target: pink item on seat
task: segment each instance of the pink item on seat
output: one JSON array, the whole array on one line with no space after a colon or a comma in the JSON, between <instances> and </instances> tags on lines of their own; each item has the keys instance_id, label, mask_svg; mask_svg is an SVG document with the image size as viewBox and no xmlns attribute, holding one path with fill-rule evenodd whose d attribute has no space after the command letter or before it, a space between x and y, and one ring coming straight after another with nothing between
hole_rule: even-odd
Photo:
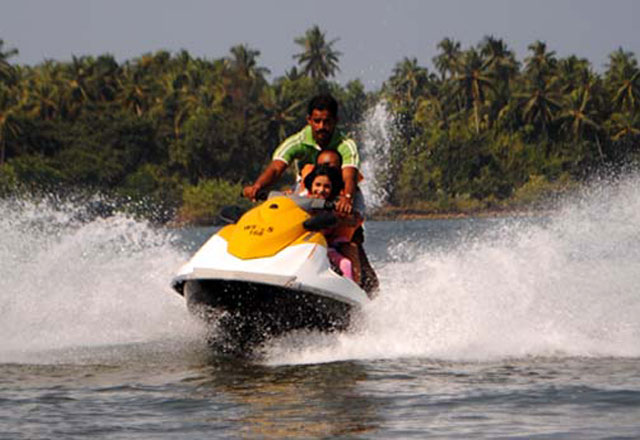
<instances>
[{"instance_id":1,"label":"pink item on seat","mask_svg":"<svg viewBox=\"0 0 640 440\"><path fill-rule=\"evenodd\" d=\"M333 248L329 247L328 250L328 256L330 260L335 266L339 268L343 275L348 279L353 280L352 264L350 260L339 252Z\"/></svg>"}]
</instances>

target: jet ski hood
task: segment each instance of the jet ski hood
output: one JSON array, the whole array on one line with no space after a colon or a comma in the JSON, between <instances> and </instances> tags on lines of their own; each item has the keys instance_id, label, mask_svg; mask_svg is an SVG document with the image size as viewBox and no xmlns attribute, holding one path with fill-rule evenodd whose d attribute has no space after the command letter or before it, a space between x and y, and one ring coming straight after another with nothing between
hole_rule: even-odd
<instances>
[{"instance_id":1,"label":"jet ski hood","mask_svg":"<svg viewBox=\"0 0 640 440\"><path fill-rule=\"evenodd\" d=\"M362 305L369 301L367 294L355 283L332 270L327 257L327 242L321 232L305 230L304 223L311 218L310 211L325 207L325 201L295 196L283 196L277 195L244 214L236 224L225 226L209 239L179 271L171 284L180 294L185 280L202 279L234 280L268 284L306 291L337 299L351 305Z\"/></svg>"}]
</instances>

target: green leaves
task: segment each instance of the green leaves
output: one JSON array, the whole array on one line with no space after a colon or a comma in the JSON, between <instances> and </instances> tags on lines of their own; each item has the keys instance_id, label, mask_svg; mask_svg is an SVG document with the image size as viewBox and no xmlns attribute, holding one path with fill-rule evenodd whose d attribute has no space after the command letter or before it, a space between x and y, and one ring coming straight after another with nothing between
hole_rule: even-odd
<instances>
[{"instance_id":1,"label":"green leaves","mask_svg":"<svg viewBox=\"0 0 640 440\"><path fill-rule=\"evenodd\" d=\"M301 46L302 51L292 57L297 60L302 69L304 74L310 76L313 80L322 81L334 76L339 70L338 62L342 53L333 49L333 46L338 40L325 41L325 35L316 24L313 27L306 31L304 36L299 37L294 40L297 45Z\"/></svg>"},{"instance_id":2,"label":"green leaves","mask_svg":"<svg viewBox=\"0 0 640 440\"><path fill-rule=\"evenodd\" d=\"M210 224L215 223L219 212L222 207L230 205L241 205L247 203L240 197L242 186L238 184L233 184L221 179L206 179L201 181L196 185L191 185L185 186L183 194L183 203L178 215L178 220L182 222L206 224Z\"/></svg>"},{"instance_id":3,"label":"green leaves","mask_svg":"<svg viewBox=\"0 0 640 440\"><path fill-rule=\"evenodd\" d=\"M380 90L367 91L358 78L343 84L330 81L339 71L340 52L335 49L339 39L331 39L316 25L294 40L300 51L292 56L296 63L281 77L269 79L270 70L260 64L260 51L245 44L232 46L226 56L217 59L195 58L185 50L174 53L159 50L119 64L111 55L73 57L69 62L46 61L36 66L17 66L9 63L18 50L0 46L0 193L22 186L83 186L173 206L185 204L184 219L213 219L211 198L233 193L229 182L249 182L260 173L278 143L305 125L306 102L318 92L331 92L340 102L340 127L359 139L368 109L383 99L390 118L388 152L378 181L390 195L389 202L403 204L429 203L440 207L495 205L509 199L534 175L529 185L536 191L554 183L561 176L580 178L600 165L639 160L640 118L640 71L635 55L621 48L610 54L605 74L596 73L587 59L572 55L561 58L542 41L532 43L522 63L502 39L489 35L469 48L448 37L438 43L433 73L415 57L403 54Z\"/></svg>"}]
</instances>

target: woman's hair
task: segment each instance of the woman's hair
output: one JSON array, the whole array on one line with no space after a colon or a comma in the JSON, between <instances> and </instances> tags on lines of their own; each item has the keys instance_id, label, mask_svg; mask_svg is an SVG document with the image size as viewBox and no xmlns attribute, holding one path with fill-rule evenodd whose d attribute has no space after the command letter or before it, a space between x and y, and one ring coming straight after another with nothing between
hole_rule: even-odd
<instances>
[{"instance_id":1,"label":"woman's hair","mask_svg":"<svg viewBox=\"0 0 640 440\"><path fill-rule=\"evenodd\" d=\"M338 169L324 164L315 166L312 172L307 175L304 180L305 188L311 193L313 180L314 181L317 176L323 175L328 177L332 185L332 189L328 199L331 200L338 196L343 187L344 186L340 169Z\"/></svg>"}]
</instances>

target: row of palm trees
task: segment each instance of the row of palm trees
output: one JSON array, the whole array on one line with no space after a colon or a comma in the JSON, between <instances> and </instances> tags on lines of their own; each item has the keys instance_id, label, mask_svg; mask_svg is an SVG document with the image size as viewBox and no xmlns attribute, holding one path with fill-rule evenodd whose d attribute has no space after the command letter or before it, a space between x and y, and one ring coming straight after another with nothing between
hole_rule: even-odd
<instances>
[{"instance_id":1,"label":"row of palm trees","mask_svg":"<svg viewBox=\"0 0 640 440\"><path fill-rule=\"evenodd\" d=\"M268 69L258 64L260 52L245 45L238 45L231 48L229 56L214 60L192 58L185 49L174 55L164 50L120 64L110 55L72 57L72 61L64 63L48 60L35 67L13 66L9 63L11 57L17 54L17 49L4 50L4 42L0 39L0 165L5 162L7 140L17 143L20 130L20 119L33 118L44 121L75 120L84 114L105 109L123 109L138 117L146 117L166 123L174 140L181 139L186 122L198 112L229 112L242 121L242 130L257 129L267 144L277 142L302 122L303 104L311 93L320 87L328 87L326 80L337 73L339 53L331 49L335 41L325 41L325 34L315 25L295 41L301 46L301 52L293 56L298 60L298 66L291 69L284 78L278 78L272 85L267 82Z\"/></svg>"},{"instance_id":2,"label":"row of palm trees","mask_svg":"<svg viewBox=\"0 0 640 440\"><path fill-rule=\"evenodd\" d=\"M556 122L578 139L591 129L593 134L605 130L615 140L638 129L632 122L640 110L640 71L634 54L621 48L610 54L607 69L603 76L596 73L587 59L574 56L558 59L553 51L549 51L545 42L537 41L529 46L529 53L522 66L503 40L488 35L475 47L462 50L459 42L447 38L438 43L439 53L433 60L438 75L418 65L416 58L406 58L396 66L386 86L386 91L397 108L408 108L414 111L427 100L438 109L443 123L471 111L473 127L477 133L497 123L509 123L517 115L520 123L533 125L539 134L548 136Z\"/></svg>"},{"instance_id":3,"label":"row of palm trees","mask_svg":"<svg viewBox=\"0 0 640 440\"><path fill-rule=\"evenodd\" d=\"M217 59L193 58L185 49L175 54L161 50L119 64L111 55L73 57L69 62L46 61L33 67L10 64L18 50L0 45L0 191L3 174L13 172L18 180L37 179L39 167L63 183L132 188L148 181L145 191L160 193L170 187L182 188L215 177L237 182L254 178L276 144L304 124L305 102L318 91L330 91L341 101L346 129L356 132L369 103L384 97L393 117L395 132L387 178L391 203L407 202L393 194L401 193L427 198L440 194L469 193L476 196L507 196L532 174L556 176L558 168L575 176L590 165L634 157L640 133L640 75L635 54L620 49L612 53L603 75L595 72L588 60L574 56L559 58L541 40L533 43L522 63L503 40L487 35L478 45L463 49L460 43L448 37L438 43L433 72L408 56L398 63L381 89L367 94L357 79L342 86L330 80L339 70L340 52L334 47L339 40L330 38L316 25L294 40L301 50L292 57L297 63L281 77L268 81L269 70L259 64L260 51L243 44L232 47L228 56ZM111 160L124 148L139 149L125 168ZM91 174L70 166L85 158L100 165ZM474 192L470 187L482 185L482 178L496 187ZM101 174L103 169L111 170L107 178ZM109 126L115 133L101 134ZM520 154L513 145L524 145Z\"/></svg>"},{"instance_id":4,"label":"row of palm trees","mask_svg":"<svg viewBox=\"0 0 640 440\"><path fill-rule=\"evenodd\" d=\"M469 170L459 174L459 188L466 188L462 181L469 182L484 174L495 183L498 175L512 185L495 184L503 188L500 197L508 196L532 175L546 175L550 180L565 172L572 178L582 177L604 164L636 161L640 150L640 72L635 55L621 48L611 53L603 74L596 72L588 60L572 55L561 59L540 40L529 45L527 55L521 63L504 41L488 35L479 44L463 49L460 43L448 37L438 43L438 53L433 60L434 72L420 65L415 58L405 58L397 64L382 90L395 116L398 162L407 162L405 157L421 154L421 162L410 167L407 173L416 174L416 167L420 170L430 169L430 176L417 184L414 177L410 178L418 187L427 185L456 196L452 180L439 180L433 175L448 176L457 169ZM504 148L505 136L511 145L523 145L518 173L512 171L516 148ZM391 183L402 181L402 164L396 164L387 180ZM465 151L451 162L454 149Z\"/></svg>"},{"instance_id":5,"label":"row of palm trees","mask_svg":"<svg viewBox=\"0 0 640 440\"><path fill-rule=\"evenodd\" d=\"M344 111L342 117L348 128L358 124L366 97L362 83L353 80L344 87L329 80L338 70L339 53L332 48L336 40L329 41L316 25L296 41L301 51L292 57L298 62L281 77L268 81L269 70L259 63L260 51L243 44L232 47L227 56L216 59L194 58L185 50L174 53L159 50L119 64L111 55L75 56L68 62L47 61L35 66L12 65L11 60L18 52L0 42L0 195L19 183L72 186L88 186L102 190L114 189L135 197L151 194L159 199L169 199L179 205L183 191L211 178L239 182L255 178L277 144L305 124L305 105L309 97L320 91L330 91L342 101Z\"/></svg>"}]
</instances>

